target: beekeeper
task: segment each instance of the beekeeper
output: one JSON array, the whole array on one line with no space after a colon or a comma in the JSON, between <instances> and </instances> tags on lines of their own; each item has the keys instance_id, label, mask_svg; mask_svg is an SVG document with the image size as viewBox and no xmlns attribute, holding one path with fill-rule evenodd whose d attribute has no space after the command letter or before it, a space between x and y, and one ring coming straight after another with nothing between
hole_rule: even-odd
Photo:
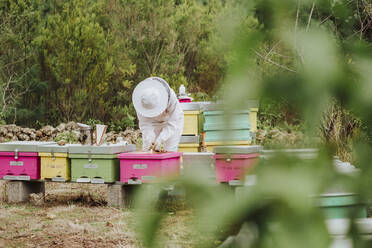
<instances>
[{"instance_id":1,"label":"beekeeper","mask_svg":"<svg viewBox=\"0 0 372 248\"><path fill-rule=\"evenodd\" d=\"M150 77L139 83L134 90L132 97L133 104L136 110L139 122L139 127L142 133L143 145L143 151L149 151L153 149L156 151L177 151L180 138L182 134L184 121L184 115L175 93L170 87L166 81L157 77Z\"/></svg>"}]
</instances>

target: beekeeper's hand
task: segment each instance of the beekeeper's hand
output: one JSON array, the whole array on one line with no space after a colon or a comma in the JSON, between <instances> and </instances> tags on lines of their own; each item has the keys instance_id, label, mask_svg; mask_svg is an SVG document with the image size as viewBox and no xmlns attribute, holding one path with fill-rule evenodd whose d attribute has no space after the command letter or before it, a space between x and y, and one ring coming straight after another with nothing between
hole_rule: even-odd
<instances>
[{"instance_id":1,"label":"beekeeper's hand","mask_svg":"<svg viewBox=\"0 0 372 248\"><path fill-rule=\"evenodd\" d=\"M143 140L143 151L147 152L151 150L153 148L154 144L154 137L151 135L147 136L149 135L144 135Z\"/></svg>"},{"instance_id":2,"label":"beekeeper's hand","mask_svg":"<svg viewBox=\"0 0 372 248\"><path fill-rule=\"evenodd\" d=\"M158 137L155 142L155 151L160 152L164 152L166 151L162 150L162 146L164 142L161 138L162 137Z\"/></svg>"}]
</instances>

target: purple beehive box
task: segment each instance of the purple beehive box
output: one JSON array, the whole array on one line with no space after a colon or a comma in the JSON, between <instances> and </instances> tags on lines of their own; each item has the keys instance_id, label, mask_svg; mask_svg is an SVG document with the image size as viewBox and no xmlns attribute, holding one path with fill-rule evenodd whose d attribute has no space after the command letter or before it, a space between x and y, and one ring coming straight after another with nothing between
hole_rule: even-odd
<instances>
[{"instance_id":1,"label":"purple beehive box","mask_svg":"<svg viewBox=\"0 0 372 248\"><path fill-rule=\"evenodd\" d=\"M37 152L38 146L50 144L54 144L54 142L47 142L25 141L16 141L12 142L0 143L0 178L10 180L33 180L40 179L40 159Z\"/></svg>"}]
</instances>

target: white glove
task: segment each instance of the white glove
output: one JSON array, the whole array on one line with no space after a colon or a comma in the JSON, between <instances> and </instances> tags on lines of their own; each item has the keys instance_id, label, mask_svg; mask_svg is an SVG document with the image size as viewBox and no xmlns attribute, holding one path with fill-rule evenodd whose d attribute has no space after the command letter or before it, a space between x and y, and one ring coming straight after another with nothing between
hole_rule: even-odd
<instances>
[{"instance_id":1,"label":"white glove","mask_svg":"<svg viewBox=\"0 0 372 248\"><path fill-rule=\"evenodd\" d=\"M162 140L158 138L155 142L155 151L161 151L162 144L163 144Z\"/></svg>"},{"instance_id":2,"label":"white glove","mask_svg":"<svg viewBox=\"0 0 372 248\"><path fill-rule=\"evenodd\" d=\"M144 137L143 142L143 151L147 152L151 150L153 146L154 142L152 138L153 137Z\"/></svg>"}]
</instances>

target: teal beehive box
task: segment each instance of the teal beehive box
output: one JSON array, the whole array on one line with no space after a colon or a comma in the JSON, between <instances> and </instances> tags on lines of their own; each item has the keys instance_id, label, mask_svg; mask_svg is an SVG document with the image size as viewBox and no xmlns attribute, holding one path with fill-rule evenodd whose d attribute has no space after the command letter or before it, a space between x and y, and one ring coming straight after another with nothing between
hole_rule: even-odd
<instances>
[{"instance_id":1,"label":"teal beehive box","mask_svg":"<svg viewBox=\"0 0 372 248\"><path fill-rule=\"evenodd\" d=\"M350 218L352 216L356 218L367 218L367 204L360 202L360 201L356 194L350 193L329 193L327 194L323 194L318 197L318 205L321 209L326 219Z\"/></svg>"},{"instance_id":2,"label":"teal beehive box","mask_svg":"<svg viewBox=\"0 0 372 248\"><path fill-rule=\"evenodd\" d=\"M85 145L86 146L78 145L71 145L69 152L69 157L71 160L71 181L77 182L98 183L112 183L120 180L120 162L116 155L119 153L136 151L135 145L128 145L114 144L112 145L95 146Z\"/></svg>"},{"instance_id":3,"label":"teal beehive box","mask_svg":"<svg viewBox=\"0 0 372 248\"><path fill-rule=\"evenodd\" d=\"M229 140L230 141L251 141L252 137L251 132L251 125L249 120L249 116L250 110L245 110L235 111L227 115L224 111L216 110L212 111L206 111L203 113L205 121L203 126L203 130L205 133L205 141L208 142Z\"/></svg>"}]
</instances>

